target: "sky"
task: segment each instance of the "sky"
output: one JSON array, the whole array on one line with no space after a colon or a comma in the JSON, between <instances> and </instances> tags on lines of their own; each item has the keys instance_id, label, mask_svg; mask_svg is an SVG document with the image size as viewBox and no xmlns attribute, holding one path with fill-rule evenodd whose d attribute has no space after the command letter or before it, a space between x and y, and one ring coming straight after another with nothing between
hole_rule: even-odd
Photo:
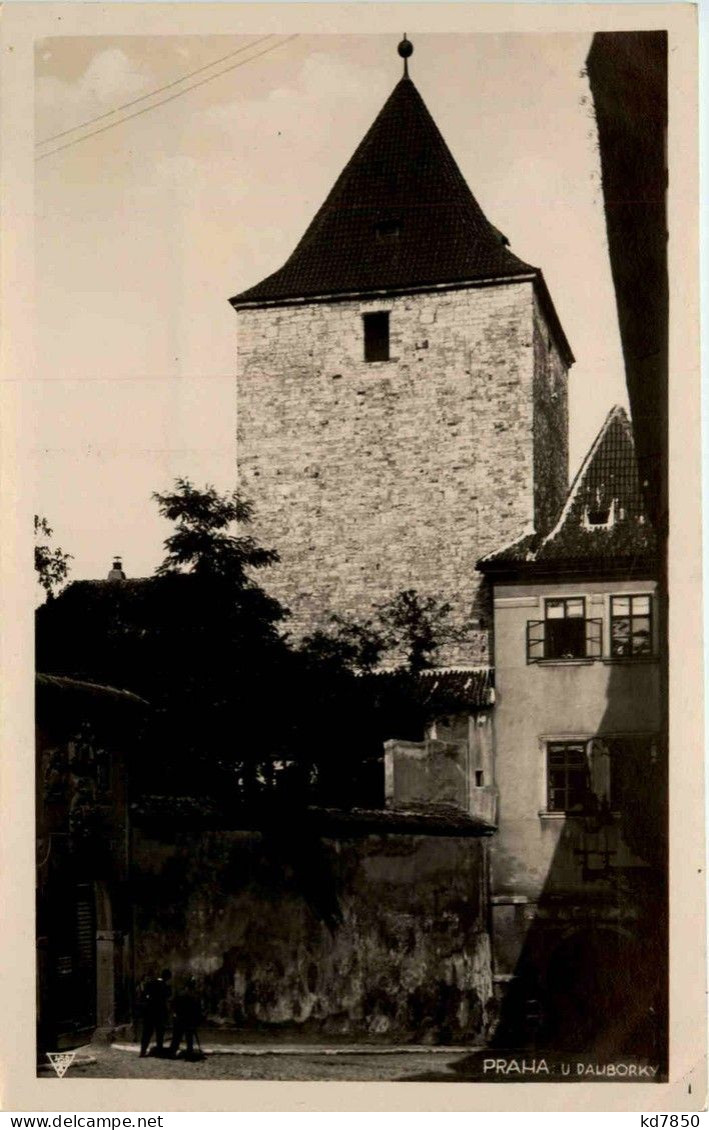
<instances>
[{"instance_id":1,"label":"sky","mask_svg":"<svg viewBox=\"0 0 709 1130\"><path fill-rule=\"evenodd\" d=\"M302 35L296 36L75 37L40 40L35 55L36 175L36 350L34 434L36 508L54 528L55 542L73 554L71 579L106 577L113 554L121 554L129 577L150 575L163 556L162 542L170 531L150 495L168 489L178 475L228 491L235 486L237 321L227 299L282 266L401 75L396 35ZM569 378L571 474L576 469L612 405L627 399L605 232L595 125L584 63L591 42L588 34L418 34L409 71L480 205L520 258L542 269L576 359ZM135 100L172 83L152 99ZM90 119L94 125L65 133Z\"/></svg>"}]
</instances>

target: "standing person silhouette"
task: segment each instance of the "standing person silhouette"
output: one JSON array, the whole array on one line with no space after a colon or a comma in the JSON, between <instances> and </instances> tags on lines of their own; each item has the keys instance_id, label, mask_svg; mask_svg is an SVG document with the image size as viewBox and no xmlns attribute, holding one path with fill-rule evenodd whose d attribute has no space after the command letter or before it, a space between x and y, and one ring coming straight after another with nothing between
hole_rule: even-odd
<instances>
[{"instance_id":1,"label":"standing person silhouette","mask_svg":"<svg viewBox=\"0 0 709 1130\"><path fill-rule=\"evenodd\" d=\"M171 973L169 969L164 969L159 977L150 977L146 983L143 992L143 1022L140 1057L148 1055L148 1049L153 1032L155 1033L156 1045L155 1049L158 1054L162 1053L165 1029L167 1020Z\"/></svg>"},{"instance_id":2,"label":"standing person silhouette","mask_svg":"<svg viewBox=\"0 0 709 1130\"><path fill-rule=\"evenodd\" d=\"M201 1018L201 1003L197 994L195 978L190 975L182 992L175 995L174 1002L174 1015L173 1032L169 1052L172 1057L176 1057L181 1042L184 1036L186 1043L185 1059L204 1058L201 1054L195 1054L194 1043Z\"/></svg>"}]
</instances>

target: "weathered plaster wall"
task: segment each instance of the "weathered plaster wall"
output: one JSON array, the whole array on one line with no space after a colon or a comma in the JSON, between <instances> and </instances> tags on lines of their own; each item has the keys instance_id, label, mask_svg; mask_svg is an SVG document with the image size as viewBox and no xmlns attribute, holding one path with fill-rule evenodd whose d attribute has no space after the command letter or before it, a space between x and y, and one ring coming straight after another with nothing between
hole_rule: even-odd
<instances>
[{"instance_id":1,"label":"weathered plaster wall","mask_svg":"<svg viewBox=\"0 0 709 1130\"><path fill-rule=\"evenodd\" d=\"M403 809L448 806L483 820L492 825L496 824L496 791L493 786L492 727L491 715L486 711L475 715L458 715L438 720L430 727L438 736L430 734L423 742L416 742L393 739L384 743L385 757L385 790L387 807ZM462 733L465 738L455 737Z\"/></svg>"},{"instance_id":2,"label":"weathered plaster wall","mask_svg":"<svg viewBox=\"0 0 709 1130\"><path fill-rule=\"evenodd\" d=\"M310 1037L319 1034L440 1042L478 1039L486 1028L492 988L485 906L485 844L481 839L405 835L326 839L292 827L279 834L224 832L157 839L137 829L134 834L135 943L138 980L152 966L170 966L174 975L195 974L211 1021L245 1028L286 1029Z\"/></svg>"},{"instance_id":3,"label":"weathered plaster wall","mask_svg":"<svg viewBox=\"0 0 709 1130\"><path fill-rule=\"evenodd\" d=\"M296 634L320 625L331 611L368 616L373 605L411 587L451 602L459 625L486 607L474 569L476 559L514 538L533 520L533 435L541 409L534 413L534 300L531 282L443 292L240 311L238 326L238 460L240 488L256 504L258 538L279 551L283 560L264 578L270 590L294 611ZM377 310L390 311L391 361L372 363L363 361L362 313ZM485 627L441 658L447 662L486 662L489 654ZM565 475L565 449L544 443L544 474L557 457Z\"/></svg>"},{"instance_id":4,"label":"weathered plaster wall","mask_svg":"<svg viewBox=\"0 0 709 1130\"><path fill-rule=\"evenodd\" d=\"M466 743L429 740L414 742L393 739L385 742L385 773L387 781L387 805L404 808L432 805L448 805L465 812L470 811L471 769L471 757Z\"/></svg>"}]
</instances>

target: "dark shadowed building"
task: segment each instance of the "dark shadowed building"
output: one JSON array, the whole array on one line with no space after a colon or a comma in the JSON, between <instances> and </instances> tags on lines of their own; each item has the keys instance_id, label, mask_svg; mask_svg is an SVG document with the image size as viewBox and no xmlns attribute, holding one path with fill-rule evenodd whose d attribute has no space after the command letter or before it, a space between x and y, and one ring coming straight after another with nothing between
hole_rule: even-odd
<instances>
[{"instance_id":1,"label":"dark shadowed building","mask_svg":"<svg viewBox=\"0 0 709 1130\"><path fill-rule=\"evenodd\" d=\"M37 974L38 1047L40 1052L85 1043L98 1028L108 1029L129 1018L132 1000L131 904L128 889L129 847L127 784L128 764L146 703L129 692L64 677L37 674L36 685Z\"/></svg>"},{"instance_id":2,"label":"dark shadowed building","mask_svg":"<svg viewBox=\"0 0 709 1130\"><path fill-rule=\"evenodd\" d=\"M669 285L667 255L668 227L667 207L668 167L667 140L668 118L668 36L666 31L596 33L586 62L597 124L607 234L641 482L646 496L649 514L656 527L659 550L659 632L663 714L661 730L661 756L668 765L669 750L668 691L669 681L667 543L669 526L668 497ZM662 909L658 909L658 921L667 930L669 911L668 891L665 885ZM666 842L668 813L666 800L659 818L662 842ZM668 1002L666 983L662 1023L667 1026ZM666 932L663 953L670 942ZM662 861L667 876L667 860Z\"/></svg>"}]
</instances>

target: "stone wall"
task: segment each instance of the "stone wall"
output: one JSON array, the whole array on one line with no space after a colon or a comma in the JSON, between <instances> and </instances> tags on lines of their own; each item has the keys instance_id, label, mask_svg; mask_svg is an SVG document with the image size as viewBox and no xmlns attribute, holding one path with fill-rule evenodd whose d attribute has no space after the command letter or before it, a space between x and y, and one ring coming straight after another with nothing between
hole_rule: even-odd
<instances>
[{"instance_id":1,"label":"stone wall","mask_svg":"<svg viewBox=\"0 0 709 1130\"><path fill-rule=\"evenodd\" d=\"M534 480L536 529L544 534L553 527L565 501L568 489L568 471L569 449L568 424L567 368L552 330L536 295L534 302Z\"/></svg>"},{"instance_id":2,"label":"stone wall","mask_svg":"<svg viewBox=\"0 0 709 1130\"><path fill-rule=\"evenodd\" d=\"M477 838L399 834L325 838L300 827L269 833L246 831L152 835L137 828L134 832L134 881L136 980L152 967L170 966L176 985L187 973L195 975L209 1022L272 1034L285 1030L289 1038L350 1037L385 1041L452 1042L479 1040L487 1029L492 989L485 897L485 840Z\"/></svg>"},{"instance_id":3,"label":"stone wall","mask_svg":"<svg viewBox=\"0 0 709 1130\"><path fill-rule=\"evenodd\" d=\"M261 542L278 550L283 561L264 578L268 588L293 610L295 635L321 624L330 612L368 616L373 606L410 587L452 603L457 624L483 617L465 643L438 657L444 663L487 663L490 615L474 567L478 558L519 535L534 518L534 432L541 434L545 453L536 463L548 475L566 478L565 446L549 447L539 427L541 408L534 412L534 295L531 281L433 293L238 311L238 465L241 490L256 504L256 532ZM391 361L372 363L363 361L362 314L378 310L390 311ZM538 493L544 513L550 509L546 489ZM557 457L559 466L552 474L546 468Z\"/></svg>"}]
</instances>

